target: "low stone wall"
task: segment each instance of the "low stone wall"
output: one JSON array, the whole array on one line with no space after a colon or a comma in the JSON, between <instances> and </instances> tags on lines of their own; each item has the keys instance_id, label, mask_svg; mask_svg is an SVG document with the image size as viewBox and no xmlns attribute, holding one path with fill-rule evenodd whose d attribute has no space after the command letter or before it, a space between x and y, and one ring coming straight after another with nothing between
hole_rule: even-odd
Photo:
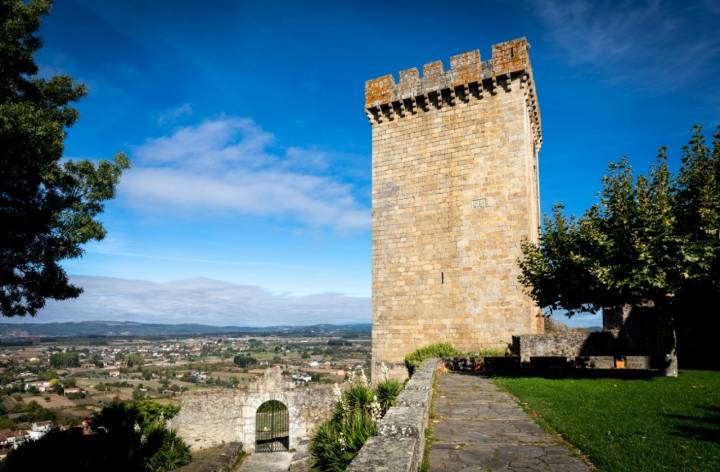
<instances>
[{"instance_id":1,"label":"low stone wall","mask_svg":"<svg viewBox=\"0 0 720 472\"><path fill-rule=\"evenodd\" d=\"M645 369L650 367L655 351L646 340L642 339L643 343L625 334L607 331L597 332L570 331L562 334L536 336L532 335L520 336L513 336L513 352L519 356L522 364L531 363L533 359L556 357L563 358L579 367L604 368L615 368L613 361L610 366L607 359L620 358L627 358L628 362L625 368Z\"/></svg>"},{"instance_id":2,"label":"low stone wall","mask_svg":"<svg viewBox=\"0 0 720 472\"><path fill-rule=\"evenodd\" d=\"M434 376L442 361L438 359L429 359L424 361L407 383L395 402L396 406L392 407L378 423L378 435L369 439L346 470L353 472L381 471L388 472L416 472L421 464L425 445L425 430L427 426L432 398L432 391Z\"/></svg>"},{"instance_id":3,"label":"low stone wall","mask_svg":"<svg viewBox=\"0 0 720 472\"><path fill-rule=\"evenodd\" d=\"M536 335L513 336L513 351L519 354L521 358L521 362L529 362L531 357L553 356L558 357L574 358L581 355L589 337L590 333L582 331L572 331L561 334L545 335L534 336Z\"/></svg>"}]
</instances>

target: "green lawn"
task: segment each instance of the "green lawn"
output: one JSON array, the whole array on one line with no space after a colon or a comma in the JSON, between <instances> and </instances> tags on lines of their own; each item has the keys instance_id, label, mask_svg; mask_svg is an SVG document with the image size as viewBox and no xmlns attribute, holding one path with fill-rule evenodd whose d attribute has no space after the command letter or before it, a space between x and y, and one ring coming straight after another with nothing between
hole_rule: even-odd
<instances>
[{"instance_id":1,"label":"green lawn","mask_svg":"<svg viewBox=\"0 0 720 472\"><path fill-rule=\"evenodd\" d=\"M703 471L720 470L720 372L702 371L681 371L678 378L623 379L591 378L582 379L527 377L496 377L495 382L519 398L525 408L538 415L540 424L559 433L589 457L600 471Z\"/></svg>"}]
</instances>

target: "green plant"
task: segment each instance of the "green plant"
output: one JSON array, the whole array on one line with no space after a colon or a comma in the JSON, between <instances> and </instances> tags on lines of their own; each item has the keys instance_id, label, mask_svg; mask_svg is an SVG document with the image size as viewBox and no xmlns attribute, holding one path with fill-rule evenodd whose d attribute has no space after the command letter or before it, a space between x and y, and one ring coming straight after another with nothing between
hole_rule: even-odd
<instances>
[{"instance_id":1,"label":"green plant","mask_svg":"<svg viewBox=\"0 0 720 472\"><path fill-rule=\"evenodd\" d=\"M162 472L174 470L181 466L190 462L191 456L189 447L182 439L178 437L175 431L159 430L162 438L160 447L156 452L145 461L145 470L148 472Z\"/></svg>"},{"instance_id":2,"label":"green plant","mask_svg":"<svg viewBox=\"0 0 720 472\"><path fill-rule=\"evenodd\" d=\"M159 404L151 401L127 402L115 400L93 416L93 427L95 434L87 435L75 428L50 432L38 440L27 442L10 453L0 468L3 472L34 470L101 470L131 472L164 472L173 470L189 462L190 458L189 447L172 431L166 430L165 421L179 410L177 406Z\"/></svg>"},{"instance_id":3,"label":"green plant","mask_svg":"<svg viewBox=\"0 0 720 472\"><path fill-rule=\"evenodd\" d=\"M410 376L413 376L415 370L424 360L432 358L440 358L455 357L462 354L450 343L436 343L418 349L407 355L404 360Z\"/></svg>"},{"instance_id":4,"label":"green plant","mask_svg":"<svg viewBox=\"0 0 720 472\"><path fill-rule=\"evenodd\" d=\"M400 382L393 380L386 380L376 385L377 401L379 402L383 415L389 408L393 406L397 397L402 390L403 386Z\"/></svg>"},{"instance_id":5,"label":"green plant","mask_svg":"<svg viewBox=\"0 0 720 472\"><path fill-rule=\"evenodd\" d=\"M474 351L467 354L468 357L490 357L505 356L506 354L506 349L490 348L485 348L478 351Z\"/></svg>"},{"instance_id":6,"label":"green plant","mask_svg":"<svg viewBox=\"0 0 720 472\"><path fill-rule=\"evenodd\" d=\"M343 415L341 420L333 419L322 424L318 429L310 445L310 451L314 461L313 467L317 470L325 472L339 472L345 470L367 439L377 434L376 424L372 416L357 410Z\"/></svg>"},{"instance_id":7,"label":"green plant","mask_svg":"<svg viewBox=\"0 0 720 472\"><path fill-rule=\"evenodd\" d=\"M383 382L383 393L380 388L374 389L369 386L365 377L362 373L359 377L352 377L352 383L343 393L337 392L339 398L334 407L332 418L320 426L310 444L310 452L313 458L313 466L317 471L328 472L343 471L353 459L367 439L377 434L376 421L386 412L381 403L381 395L387 405L391 404L399 391L396 386L402 387L398 382Z\"/></svg>"},{"instance_id":8,"label":"green plant","mask_svg":"<svg viewBox=\"0 0 720 472\"><path fill-rule=\"evenodd\" d=\"M421 461L419 472L429 472L429 458L433 440L434 438L433 421L436 417L435 403L436 399L438 380L438 375L435 375L433 379L432 392L432 397L430 407L428 424L424 432L425 440L422 463Z\"/></svg>"}]
</instances>

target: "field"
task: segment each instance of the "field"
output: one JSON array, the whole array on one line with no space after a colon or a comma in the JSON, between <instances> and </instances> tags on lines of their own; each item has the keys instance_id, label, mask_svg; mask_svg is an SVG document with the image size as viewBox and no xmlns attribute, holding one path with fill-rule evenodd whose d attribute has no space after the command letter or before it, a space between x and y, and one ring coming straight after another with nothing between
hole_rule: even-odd
<instances>
[{"instance_id":1,"label":"field","mask_svg":"<svg viewBox=\"0 0 720 472\"><path fill-rule=\"evenodd\" d=\"M556 431L585 454L602 471L699 471L720 470L720 372L700 371L681 371L678 378L617 379L613 378L578 379L529 377L497 377L496 383L516 396L527 410L547 429Z\"/></svg>"}]
</instances>

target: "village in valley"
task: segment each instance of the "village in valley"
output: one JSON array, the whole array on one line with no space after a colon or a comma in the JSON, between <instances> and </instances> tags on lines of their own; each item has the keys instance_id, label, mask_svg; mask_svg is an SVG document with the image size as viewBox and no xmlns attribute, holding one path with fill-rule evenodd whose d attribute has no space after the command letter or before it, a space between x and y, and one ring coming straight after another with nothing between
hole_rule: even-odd
<instances>
[{"instance_id":1,"label":"village in valley","mask_svg":"<svg viewBox=\"0 0 720 472\"><path fill-rule=\"evenodd\" d=\"M369 330L334 334L331 330L318 330L316 335L275 334L268 332L245 335L219 335L151 337L33 338L0 339L0 457L28 440L38 439L51 430L82 426L89 435L88 419L115 399L134 400L150 399L163 403L178 403L182 392L206 389L242 389L257 379L269 367L280 366L284 374L299 386L343 382L350 371L368 369L370 354Z\"/></svg>"}]
</instances>

